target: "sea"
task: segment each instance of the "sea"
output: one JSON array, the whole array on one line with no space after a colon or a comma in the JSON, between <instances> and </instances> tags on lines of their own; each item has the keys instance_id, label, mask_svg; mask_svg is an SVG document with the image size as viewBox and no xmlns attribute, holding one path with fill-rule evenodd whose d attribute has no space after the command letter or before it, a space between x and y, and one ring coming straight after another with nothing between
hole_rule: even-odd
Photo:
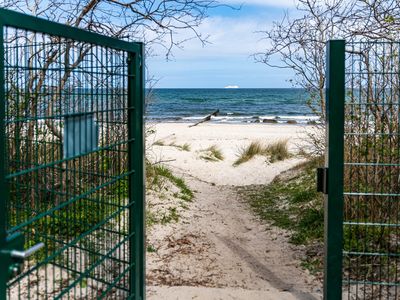
<instances>
[{"instance_id":1,"label":"sea","mask_svg":"<svg viewBox=\"0 0 400 300\"><path fill-rule=\"evenodd\" d=\"M306 124L318 120L306 104L306 100L308 96L307 92L301 89L265 88L261 89L229 88L223 88L219 89L155 89L151 92L146 109L146 119L150 121L161 122L197 122L218 109L220 114L211 118L211 122L220 123L285 123L291 123Z\"/></svg>"}]
</instances>

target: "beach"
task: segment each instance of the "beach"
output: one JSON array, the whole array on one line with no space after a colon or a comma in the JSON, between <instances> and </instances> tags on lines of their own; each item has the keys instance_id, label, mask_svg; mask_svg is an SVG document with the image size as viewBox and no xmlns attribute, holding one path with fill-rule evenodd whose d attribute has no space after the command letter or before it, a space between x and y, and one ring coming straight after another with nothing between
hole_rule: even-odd
<instances>
[{"instance_id":1,"label":"beach","mask_svg":"<svg viewBox=\"0 0 400 300\"><path fill-rule=\"evenodd\" d=\"M147 198L149 210L152 214L173 210L177 217L174 222L152 225L147 234L147 247L151 249L147 254L148 299L315 299L321 299L321 282L300 266L301 249L288 242L289 234L285 231L260 221L243 200L237 191L238 187L268 184L278 175L303 162L304 158L298 155L310 126L293 124L220 124L206 122L190 128L191 123L156 123L147 125L147 131L152 133L147 138L147 156L153 164L167 167L177 176L184 179L194 196L190 202L184 202L171 196L177 193L174 187L166 185L160 198L156 193L150 192ZM281 161L271 161L266 155L258 155L246 162L234 165L240 154L252 141L267 146L279 141L287 141L290 157ZM210 150L214 146L222 155L223 159L210 159Z\"/></svg>"},{"instance_id":2,"label":"beach","mask_svg":"<svg viewBox=\"0 0 400 300\"><path fill-rule=\"evenodd\" d=\"M265 184L271 181L276 175L300 162L302 159L297 156L300 144L304 144L305 132L308 126L296 125L272 124L226 124L204 123L194 127L189 127L190 123L161 123L148 126L156 131L148 140L148 145L155 144L148 151L148 155L154 161L161 161L165 164L197 178L211 184L222 185L234 185ZM238 166L233 165L241 150L255 140L266 145L287 139L289 150L294 156L290 159L272 164L264 157L258 156L251 160ZM224 156L224 160L214 161L209 161L201 158L204 150L213 146L217 147ZM187 143L191 151L183 151L178 147Z\"/></svg>"}]
</instances>

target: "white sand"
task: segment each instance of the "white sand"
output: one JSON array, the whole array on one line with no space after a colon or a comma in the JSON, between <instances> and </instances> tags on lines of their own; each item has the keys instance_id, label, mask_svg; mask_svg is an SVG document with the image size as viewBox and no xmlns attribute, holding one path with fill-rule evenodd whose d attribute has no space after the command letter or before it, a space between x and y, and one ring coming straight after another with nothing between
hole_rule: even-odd
<instances>
[{"instance_id":1,"label":"white sand","mask_svg":"<svg viewBox=\"0 0 400 300\"><path fill-rule=\"evenodd\" d=\"M301 144L305 127L293 125L253 124L234 125L222 124L202 124L188 129L188 124L178 123L164 123L155 126L156 133L148 143L162 141L165 146L152 146L149 151L153 161L162 161L172 169L176 175L183 177L195 194L193 202L187 203L188 209L178 208L179 222L165 225L155 225L148 233L148 243L157 251L147 253L148 300L164 299L168 300L205 299L209 300L226 299L248 300L289 299L321 299L321 283L300 267L299 248L288 243L288 233L258 220L238 193L236 186L255 184L268 184L278 174L299 163L303 159L294 157L288 160L271 164L266 157L260 156L237 167L233 166L239 148L247 145L252 141L258 140L266 144L282 139L288 139L291 153L295 154L297 149L296 145ZM215 144L223 153L225 157L224 161L211 162L200 158L203 149ZM153 207L170 206L176 200L156 197L153 194L147 198ZM172 143L179 146L188 143L191 151L184 151L175 146L167 146ZM165 188L172 194L173 188Z\"/></svg>"},{"instance_id":2,"label":"white sand","mask_svg":"<svg viewBox=\"0 0 400 300\"><path fill-rule=\"evenodd\" d=\"M288 139L289 143L289 148L292 153L297 153L299 144L304 140L306 127L298 125L252 124L214 124L204 123L190 128L184 123L164 123L153 126L157 133L150 137L149 143L159 141L167 145L171 143L178 145L189 144L192 151L179 151L176 147L166 146L153 146L149 152L154 161L161 160L166 164L192 175L201 180L219 185L238 185L261 184L269 182L278 174L302 160L294 158L281 162L270 164L264 156L260 156L250 161L235 167L233 165L241 148L247 146L253 141L259 141L267 145L275 141ZM225 157L224 161L210 162L200 158L203 150L215 144L222 152Z\"/></svg>"},{"instance_id":3,"label":"white sand","mask_svg":"<svg viewBox=\"0 0 400 300\"><path fill-rule=\"evenodd\" d=\"M298 299L288 292L282 292L277 294L276 291L262 290L249 290L234 288L215 288L193 287L182 286L184 287L149 287L148 292L148 296L151 300L154 295L158 297L153 299L166 300L174 299L178 300L185 299L207 300L214 299L219 299L223 300L227 299L254 300L260 299L261 300L277 300L277 295L279 295L280 299L290 300L294 300Z\"/></svg>"}]
</instances>

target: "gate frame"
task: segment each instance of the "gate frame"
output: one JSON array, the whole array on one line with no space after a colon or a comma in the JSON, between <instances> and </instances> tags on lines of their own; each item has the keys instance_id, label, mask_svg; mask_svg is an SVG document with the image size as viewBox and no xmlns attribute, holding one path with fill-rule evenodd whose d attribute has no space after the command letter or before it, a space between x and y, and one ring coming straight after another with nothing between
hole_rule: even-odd
<instances>
[{"instance_id":1,"label":"gate frame","mask_svg":"<svg viewBox=\"0 0 400 300\"><path fill-rule=\"evenodd\" d=\"M327 190L324 199L324 300L342 300L343 231L343 207L344 199L343 195L344 153L344 113L345 91L345 40L329 40L326 46L326 111L326 138L325 167L328 168L326 183ZM329 176L329 173L333 175L340 174L342 176Z\"/></svg>"},{"instance_id":2,"label":"gate frame","mask_svg":"<svg viewBox=\"0 0 400 300\"><path fill-rule=\"evenodd\" d=\"M144 245L145 237L145 175L144 158L145 154L144 135L144 98L145 94L144 87L145 80L144 67L144 44L140 42L129 42L88 31L36 17L0 8L0 191L7 191L6 170L5 121L4 52L4 28L8 26L15 28L69 39L127 52L129 58L126 63L128 68L128 100L127 107L128 117L128 137L134 139L128 145L128 167L135 171L129 177L129 231L135 233L129 242L130 246L130 294L128 299L145 300L145 249ZM5 300L7 296L8 269L10 258L9 251L6 251L8 244L6 228L6 204L8 200L8 192L3 192L0 202L0 269L0 300Z\"/></svg>"}]
</instances>

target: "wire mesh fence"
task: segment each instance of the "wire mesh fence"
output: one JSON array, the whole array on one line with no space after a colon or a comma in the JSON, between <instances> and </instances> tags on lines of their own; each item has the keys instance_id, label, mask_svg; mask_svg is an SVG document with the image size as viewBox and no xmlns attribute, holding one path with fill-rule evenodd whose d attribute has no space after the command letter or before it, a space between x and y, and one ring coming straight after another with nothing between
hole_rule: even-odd
<instances>
[{"instance_id":1,"label":"wire mesh fence","mask_svg":"<svg viewBox=\"0 0 400 300\"><path fill-rule=\"evenodd\" d=\"M352 42L346 44L345 92L344 177L343 264L344 270L343 279L344 299L398 299L400 295L399 285L400 263L400 225L399 221L400 211L400 133L399 129L400 83L400 63L399 59L400 49L399 43L389 42Z\"/></svg>"},{"instance_id":2,"label":"wire mesh fence","mask_svg":"<svg viewBox=\"0 0 400 300\"><path fill-rule=\"evenodd\" d=\"M46 246L25 260L21 272L7 282L7 299L122 299L133 297L132 277L134 265L132 255L134 233L131 214L134 201L129 195L131 179L134 173L129 152L135 138L128 123L129 114L133 109L132 94L130 85L135 78L129 69L133 64L128 61L134 56L127 51L105 45L92 43L10 26L3 26L4 66L5 138L7 195L6 206L6 230L8 237L20 231L25 237L25 249L41 242Z\"/></svg>"}]
</instances>

